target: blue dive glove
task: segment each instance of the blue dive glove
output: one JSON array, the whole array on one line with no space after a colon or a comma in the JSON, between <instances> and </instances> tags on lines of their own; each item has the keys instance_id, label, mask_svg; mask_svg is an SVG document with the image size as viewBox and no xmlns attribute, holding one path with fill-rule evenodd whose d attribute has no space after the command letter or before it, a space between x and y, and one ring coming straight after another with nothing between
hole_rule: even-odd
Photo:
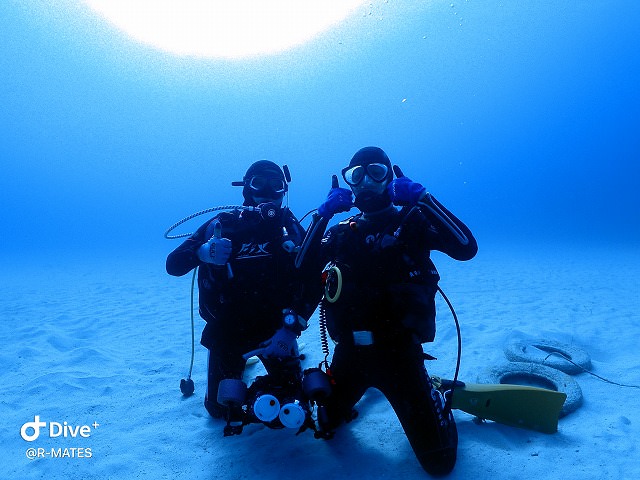
<instances>
[{"instance_id":1,"label":"blue dive glove","mask_svg":"<svg viewBox=\"0 0 640 480\"><path fill-rule=\"evenodd\" d=\"M326 201L318 207L318 214L326 219L329 219L337 213L349 211L353 205L353 195L351 190L339 187L337 176L333 175L332 180L332 187L328 194Z\"/></svg>"},{"instance_id":2,"label":"blue dive glove","mask_svg":"<svg viewBox=\"0 0 640 480\"><path fill-rule=\"evenodd\" d=\"M408 177L404 177L397 178L391 181L387 187L388 193L393 203L397 205L415 205L426 192L425 187L419 183L411 181Z\"/></svg>"}]
</instances>

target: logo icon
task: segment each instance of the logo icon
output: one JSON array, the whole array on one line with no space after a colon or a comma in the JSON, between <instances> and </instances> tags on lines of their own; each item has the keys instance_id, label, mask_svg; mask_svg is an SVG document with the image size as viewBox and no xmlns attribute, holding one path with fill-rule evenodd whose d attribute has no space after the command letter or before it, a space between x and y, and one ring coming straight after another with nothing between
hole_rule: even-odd
<instances>
[{"instance_id":1,"label":"logo icon","mask_svg":"<svg viewBox=\"0 0 640 480\"><path fill-rule=\"evenodd\" d=\"M40 435L40 428L46 427L46 422L40 422L40 416L36 415L33 422L26 422L21 428L20 433L22 438L26 441L31 442L36 440ZM28 433L29 429L33 431L33 433Z\"/></svg>"},{"instance_id":2,"label":"logo icon","mask_svg":"<svg viewBox=\"0 0 640 480\"><path fill-rule=\"evenodd\" d=\"M55 438L59 437L68 438L76 438L78 437L87 438L91 436L91 426L94 430L101 425L96 422L90 425L72 425L65 421L63 423L55 422L48 422L40 421L40 416L36 415L33 422L27 422L23 424L20 430L20 434L23 439L28 442L32 442L39 438L41 432L41 428L46 428L48 424L48 434L49 438Z\"/></svg>"}]
</instances>

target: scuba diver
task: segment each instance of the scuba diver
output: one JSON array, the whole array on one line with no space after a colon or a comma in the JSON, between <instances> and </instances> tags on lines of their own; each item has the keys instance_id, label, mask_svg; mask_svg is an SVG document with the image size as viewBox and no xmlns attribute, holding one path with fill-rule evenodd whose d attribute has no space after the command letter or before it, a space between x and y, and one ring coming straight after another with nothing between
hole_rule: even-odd
<instances>
[{"instance_id":1,"label":"scuba diver","mask_svg":"<svg viewBox=\"0 0 640 480\"><path fill-rule=\"evenodd\" d=\"M317 273L295 268L295 256L304 237L304 229L283 202L290 178L272 161L260 160L250 166L241 182L231 184L243 187L244 206L220 213L205 223L166 258L166 270L170 275L181 276L198 267L199 314L206 322L201 338L201 344L208 349L208 379L204 402L205 408L212 417L227 419L226 435L238 434L247 422L240 402L219 402L220 398L227 399L228 393L219 392L219 385L226 380L241 381L249 356L258 355L269 375L279 385L288 384L293 391L299 387L302 375L297 338L307 326L307 320L316 308L318 296Z\"/></svg>"},{"instance_id":2,"label":"scuba diver","mask_svg":"<svg viewBox=\"0 0 640 480\"><path fill-rule=\"evenodd\" d=\"M422 344L435 339L435 297L439 275L430 257L430 250L438 250L457 260L470 260L477 253L477 243L469 229L420 185L403 176L398 166L393 167L384 151L376 147L365 147L356 152L347 167L342 170L342 177L351 189L339 188L336 175L326 201L320 206L308 230L300 261L324 266L325 293L320 306L321 323L325 323L329 334L336 344L328 372L332 379L332 391L318 408L318 423L326 438L342 422L352 420L357 414L354 407L368 388L374 387L383 393L392 406L421 465L427 472L435 476L446 475L454 468L457 452L457 430L450 406L433 384L423 361L432 358L423 352ZM349 211L353 205L360 210L358 214L333 226L324 234L328 222L336 213Z\"/></svg>"}]
</instances>

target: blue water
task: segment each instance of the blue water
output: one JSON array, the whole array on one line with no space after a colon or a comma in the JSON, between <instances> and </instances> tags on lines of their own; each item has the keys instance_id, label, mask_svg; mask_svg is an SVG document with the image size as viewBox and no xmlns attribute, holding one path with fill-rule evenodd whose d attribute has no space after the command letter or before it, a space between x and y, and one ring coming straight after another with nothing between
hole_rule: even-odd
<instances>
[{"instance_id":1,"label":"blue water","mask_svg":"<svg viewBox=\"0 0 640 480\"><path fill-rule=\"evenodd\" d=\"M369 15L358 14L346 28L335 28L305 46L258 59L229 61L178 58L135 43L105 24L79 11L74 1L0 1L0 127L2 253L8 257L38 259L67 254L121 256L153 253L160 260L176 245L161 238L166 227L196 210L241 201L240 190L231 186L254 160L267 158L290 167L293 176L289 204L298 217L317 206L325 197L332 174L338 173L357 149L366 145L380 145L407 176L420 182L472 228L482 248L489 245L567 242L598 245L639 244L640 225L637 164L640 157L640 56L638 52L640 3L633 1L494 1L372 2Z\"/></svg>"}]
</instances>

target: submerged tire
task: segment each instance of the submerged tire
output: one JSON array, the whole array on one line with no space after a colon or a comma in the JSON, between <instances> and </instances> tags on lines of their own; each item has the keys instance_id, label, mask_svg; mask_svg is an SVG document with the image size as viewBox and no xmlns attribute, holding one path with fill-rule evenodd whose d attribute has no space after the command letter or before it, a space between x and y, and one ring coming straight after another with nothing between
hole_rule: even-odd
<instances>
[{"instance_id":1,"label":"submerged tire","mask_svg":"<svg viewBox=\"0 0 640 480\"><path fill-rule=\"evenodd\" d=\"M582 405L583 397L581 389L576 381L569 375L559 370L539 364L527 362L508 362L489 369L478 378L478 383L491 384L512 384L539 387L565 393L567 397L560 413L560 418L574 411Z\"/></svg>"},{"instance_id":2,"label":"submerged tire","mask_svg":"<svg viewBox=\"0 0 640 480\"><path fill-rule=\"evenodd\" d=\"M529 362L548 366L571 375L581 373L591 368L591 361L590 357L586 351L576 346L545 339L531 339L529 340L515 340L510 342L505 346L504 351L506 358L513 362Z\"/></svg>"}]
</instances>

